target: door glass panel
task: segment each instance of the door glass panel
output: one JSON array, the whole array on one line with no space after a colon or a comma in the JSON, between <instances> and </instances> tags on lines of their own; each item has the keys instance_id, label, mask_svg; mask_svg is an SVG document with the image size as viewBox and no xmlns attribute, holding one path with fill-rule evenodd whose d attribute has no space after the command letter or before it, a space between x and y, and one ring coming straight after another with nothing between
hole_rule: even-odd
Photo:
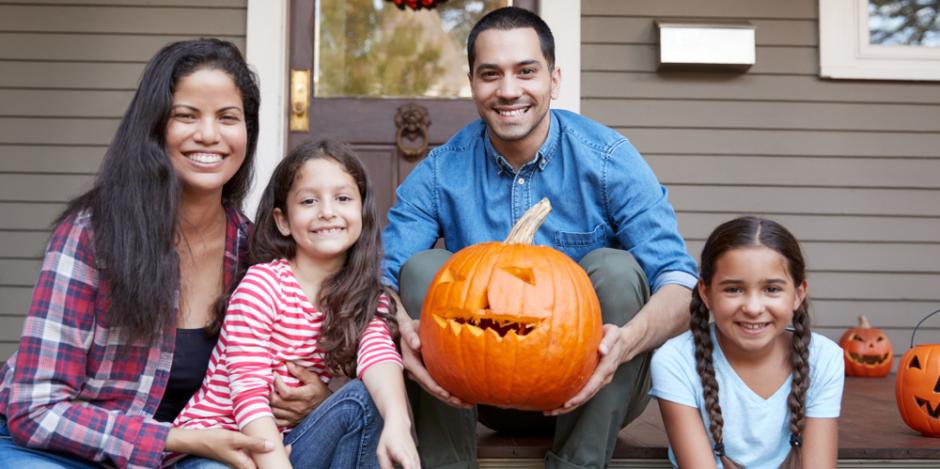
<instances>
[{"instance_id":1,"label":"door glass panel","mask_svg":"<svg viewBox=\"0 0 940 469\"><path fill-rule=\"evenodd\" d=\"M316 0L314 91L316 97L407 97L444 98L469 97L468 68L465 50L466 39L473 24L490 10L512 3L508 0L445 0L432 9L400 9L392 2L385 0Z\"/></svg>"},{"instance_id":2,"label":"door glass panel","mask_svg":"<svg viewBox=\"0 0 940 469\"><path fill-rule=\"evenodd\" d=\"M869 24L869 43L877 45L896 45L940 47L940 0L868 0Z\"/></svg>"}]
</instances>

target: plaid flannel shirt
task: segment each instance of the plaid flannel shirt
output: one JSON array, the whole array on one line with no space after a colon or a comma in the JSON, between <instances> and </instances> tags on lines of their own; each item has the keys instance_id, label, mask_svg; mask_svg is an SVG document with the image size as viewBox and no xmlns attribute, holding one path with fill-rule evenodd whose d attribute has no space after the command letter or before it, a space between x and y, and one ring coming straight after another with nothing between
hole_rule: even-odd
<instances>
[{"instance_id":1,"label":"plaid flannel shirt","mask_svg":"<svg viewBox=\"0 0 940 469\"><path fill-rule=\"evenodd\" d=\"M96 264L90 216L87 210L69 217L56 227L49 242L17 351L0 370L0 414L6 417L10 433L16 443L23 446L63 452L110 466L137 468L153 468L162 465L166 438L171 426L151 419L165 392L175 345L175 328L168 327L152 346L141 341L129 343L125 331L109 327L106 316L109 286L99 275L100 266ZM229 291L238 269L247 266L247 242L249 222L237 209L226 206L227 217L223 280L225 291Z\"/></svg>"}]
</instances>

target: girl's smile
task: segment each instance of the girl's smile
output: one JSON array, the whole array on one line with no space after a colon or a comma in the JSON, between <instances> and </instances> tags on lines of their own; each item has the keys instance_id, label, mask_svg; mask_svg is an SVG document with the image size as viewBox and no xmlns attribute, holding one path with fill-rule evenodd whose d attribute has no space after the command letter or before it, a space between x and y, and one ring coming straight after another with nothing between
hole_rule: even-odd
<instances>
[{"instance_id":1,"label":"girl's smile","mask_svg":"<svg viewBox=\"0 0 940 469\"><path fill-rule=\"evenodd\" d=\"M345 261L347 251L357 242L362 230L362 200L357 184L351 175L336 161L328 158L308 159L297 171L285 201L285 213L279 209L275 209L274 213L278 228L282 235L291 236L296 244L295 259L301 263L313 261L331 271L342 266Z\"/></svg>"},{"instance_id":2,"label":"girl's smile","mask_svg":"<svg viewBox=\"0 0 940 469\"><path fill-rule=\"evenodd\" d=\"M724 352L730 357L755 357L771 352L778 338L782 339L783 349L787 348L788 339L783 334L792 321L793 312L802 302L806 294L806 284L796 285L789 273L786 259L775 251L764 246L749 246L729 250L717 259L715 272L710 285L699 284L699 293L711 312L716 324L718 338Z\"/></svg>"}]
</instances>

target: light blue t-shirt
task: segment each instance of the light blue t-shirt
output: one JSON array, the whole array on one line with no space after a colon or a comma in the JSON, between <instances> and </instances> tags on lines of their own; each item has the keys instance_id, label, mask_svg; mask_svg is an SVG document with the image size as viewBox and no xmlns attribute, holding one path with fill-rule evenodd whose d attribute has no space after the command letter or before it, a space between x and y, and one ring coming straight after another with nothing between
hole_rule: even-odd
<instances>
[{"instance_id":1,"label":"light blue t-shirt","mask_svg":"<svg viewBox=\"0 0 940 469\"><path fill-rule=\"evenodd\" d=\"M726 455L749 469L777 469L790 450L789 414L787 399L791 390L791 377L769 398L765 400L749 388L730 365L717 342L713 324L710 332L714 346L713 359L723 419L723 437ZM712 445L711 436L707 430L709 422L704 402L701 380L696 370L692 332L687 332L668 341L654 353L651 366L652 382L651 396L698 409ZM826 337L813 333L809 345L810 383L805 401L806 417L819 418L835 418L839 417L844 380L844 362L841 348ZM669 458L675 467L676 461L670 447Z\"/></svg>"}]
</instances>

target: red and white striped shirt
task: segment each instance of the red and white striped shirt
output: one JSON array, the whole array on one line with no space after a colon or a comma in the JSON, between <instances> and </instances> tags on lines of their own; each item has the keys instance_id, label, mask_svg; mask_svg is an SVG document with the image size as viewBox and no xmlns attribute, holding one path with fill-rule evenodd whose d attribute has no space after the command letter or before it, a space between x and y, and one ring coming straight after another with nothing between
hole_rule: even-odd
<instances>
[{"instance_id":1,"label":"red and white striped shirt","mask_svg":"<svg viewBox=\"0 0 940 469\"><path fill-rule=\"evenodd\" d=\"M273 415L269 403L275 373L287 385L298 386L302 384L287 371L286 363L290 361L300 365L317 374L325 384L333 377L324 366L324 357L317 344L324 315L314 307L303 291L286 260L280 260L252 266L233 293L218 342L212 353L206 376L200 389L190 400L174 422L175 426L186 428L222 428L239 431L256 418ZM390 361L401 367L402 363L385 322L375 317L360 338L357 356L357 373L360 378L373 365ZM383 296L378 310L387 312L388 298Z\"/></svg>"}]
</instances>

